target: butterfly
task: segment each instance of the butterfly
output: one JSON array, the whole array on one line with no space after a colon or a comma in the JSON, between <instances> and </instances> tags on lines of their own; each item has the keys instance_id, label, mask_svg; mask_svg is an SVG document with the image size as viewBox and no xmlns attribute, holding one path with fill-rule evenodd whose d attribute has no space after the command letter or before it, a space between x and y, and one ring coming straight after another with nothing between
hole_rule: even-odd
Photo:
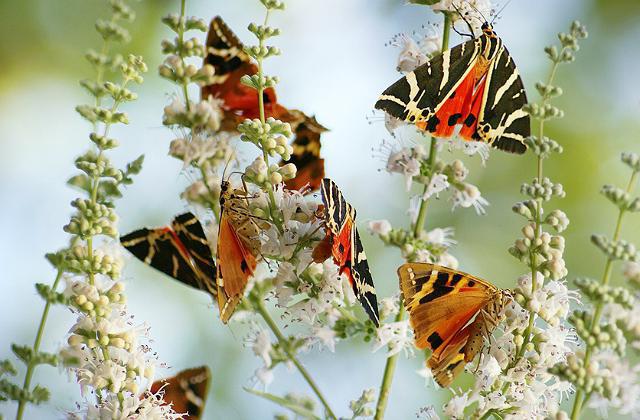
<instances>
[{"instance_id":1,"label":"butterfly","mask_svg":"<svg viewBox=\"0 0 640 420\"><path fill-rule=\"evenodd\" d=\"M355 223L356 211L351 205L347 203L337 186L331 179L323 178L321 186L321 192L323 204L324 222L327 235L325 240L321 241L314 250L313 256L315 261L320 261L332 256L335 263L340 269L340 273L347 276L355 294L372 322L379 327L379 318L376 294L365 252Z\"/></svg>"},{"instance_id":2,"label":"butterfly","mask_svg":"<svg viewBox=\"0 0 640 420\"><path fill-rule=\"evenodd\" d=\"M485 281L466 273L433 264L423 263L408 263L398 267L398 273L403 301L410 315L410 322L413 328L416 346L421 349L429 348L433 351L427 363L440 387L447 387L463 370L466 363L471 362L482 349L484 344L500 321L503 309L512 299L509 291L499 289Z\"/></svg>"},{"instance_id":3,"label":"butterfly","mask_svg":"<svg viewBox=\"0 0 640 420\"><path fill-rule=\"evenodd\" d=\"M420 129L442 138L451 137L457 125L462 125L458 135L466 140L481 141L501 150L521 154L526 151L525 139L530 135L530 117L522 108L527 102L525 90L517 68L508 51L489 23L484 22L480 36L463 43L443 52L407 74L384 91L374 106L396 118L414 124Z\"/></svg>"},{"instance_id":4,"label":"butterfly","mask_svg":"<svg viewBox=\"0 0 640 420\"><path fill-rule=\"evenodd\" d=\"M164 392L163 399L166 404L172 404L172 407L176 413L186 413L184 419L193 420L197 420L201 418L203 412L206 399L211 378L211 374L208 367L203 366L201 367L184 370L180 372L175 376L154 382L151 387L151 393L156 394L161 388Z\"/></svg>"},{"instance_id":5,"label":"butterfly","mask_svg":"<svg viewBox=\"0 0 640 420\"><path fill-rule=\"evenodd\" d=\"M211 250L202 226L194 214L188 212L175 217L171 226L151 229L143 228L130 233L120 238L121 244L140 260L177 280L190 286L208 293L215 298L217 293L215 278L217 273Z\"/></svg>"},{"instance_id":6,"label":"butterfly","mask_svg":"<svg viewBox=\"0 0 640 420\"><path fill-rule=\"evenodd\" d=\"M241 78L246 75L252 76L258 72L257 63L244 51L245 47L220 16L216 16L211 21L206 42L207 52L203 63L214 66L215 74L212 84L203 86L200 91L202 99L212 97L221 99L224 103L225 117L223 121L223 131L234 131L239 123L248 118L259 118L259 103L257 91L252 88L241 83ZM278 103L276 93L273 88L266 88L263 93L265 117L271 117L288 122L295 117L287 109Z\"/></svg>"},{"instance_id":7,"label":"butterfly","mask_svg":"<svg viewBox=\"0 0 640 420\"><path fill-rule=\"evenodd\" d=\"M324 159L320 158L320 153L321 145L320 138L322 133L328 130L316 121L316 117L310 117L299 111L302 115L295 128L295 137L292 144L293 150L291 157L288 161L282 161L281 166L288 163L294 163L297 169L296 177L289 180L285 181L286 188L290 190L299 190L306 186L312 191L317 190L320 186L325 174L324 171Z\"/></svg>"},{"instance_id":8,"label":"butterfly","mask_svg":"<svg viewBox=\"0 0 640 420\"><path fill-rule=\"evenodd\" d=\"M221 213L217 246L217 276L216 280L218 304L222 321L226 324L242 299L250 277L254 274L261 245L259 236L262 230L269 227L264 223L259 223L259 219L252 215L248 206L249 193L245 189L232 189L229 181L223 181L221 187L220 203Z\"/></svg>"}]
</instances>

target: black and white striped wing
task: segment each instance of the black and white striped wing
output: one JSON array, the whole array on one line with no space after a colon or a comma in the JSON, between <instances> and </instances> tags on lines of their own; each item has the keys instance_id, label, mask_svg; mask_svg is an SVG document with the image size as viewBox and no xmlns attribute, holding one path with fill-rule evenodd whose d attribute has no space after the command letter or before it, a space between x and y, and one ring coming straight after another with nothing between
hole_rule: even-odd
<instances>
[{"instance_id":1,"label":"black and white striped wing","mask_svg":"<svg viewBox=\"0 0 640 420\"><path fill-rule=\"evenodd\" d=\"M354 224L352 228L351 263L352 265L352 287L356 296L363 307L365 311L377 328L379 325L379 317L377 299L375 288L364 249L357 229Z\"/></svg>"},{"instance_id":2,"label":"black and white striped wing","mask_svg":"<svg viewBox=\"0 0 640 420\"><path fill-rule=\"evenodd\" d=\"M214 296L217 290L215 279L216 273L216 267L212 256L212 252L202 226L196 216L191 213L187 213L174 217L172 226L176 234L188 251L198 271L198 275L199 283L196 288L208 292Z\"/></svg>"},{"instance_id":3,"label":"black and white striped wing","mask_svg":"<svg viewBox=\"0 0 640 420\"><path fill-rule=\"evenodd\" d=\"M530 136L530 116L521 108L527 103L527 99L523 83L512 57L503 45L499 54L488 69L482 108L480 112L477 131L482 140L489 142L492 146L509 152L522 153L526 151L525 139Z\"/></svg>"},{"instance_id":4,"label":"black and white striped wing","mask_svg":"<svg viewBox=\"0 0 640 420\"><path fill-rule=\"evenodd\" d=\"M427 62L394 83L382 93L375 104L375 108L382 110L394 117L411 123L424 122L428 121L446 101L473 68L483 49L482 38L477 38L458 45L437 55Z\"/></svg>"}]
</instances>

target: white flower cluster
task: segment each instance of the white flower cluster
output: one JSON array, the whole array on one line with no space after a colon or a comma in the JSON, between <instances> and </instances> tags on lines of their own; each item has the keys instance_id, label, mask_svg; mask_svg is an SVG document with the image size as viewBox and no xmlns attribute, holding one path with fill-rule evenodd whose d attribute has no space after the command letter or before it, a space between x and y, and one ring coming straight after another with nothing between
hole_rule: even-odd
<instances>
[{"instance_id":1,"label":"white flower cluster","mask_svg":"<svg viewBox=\"0 0 640 420\"><path fill-rule=\"evenodd\" d=\"M428 176L429 156L423 145L417 145L396 149L385 142L380 149L389 153L386 162L386 170L391 173L399 173L404 176L406 189L409 191L414 180L427 186L422 196L422 200L427 200L433 196L437 197L442 192L451 190L452 211L458 207L467 208L473 207L478 214L485 214L484 209L489 203L481 194L478 188L472 184L464 182L469 173L462 161L456 159L452 163L439 165L437 170ZM478 153L486 148L479 147L475 149Z\"/></svg>"},{"instance_id":2,"label":"white flower cluster","mask_svg":"<svg viewBox=\"0 0 640 420\"><path fill-rule=\"evenodd\" d=\"M144 325L135 325L125 306L124 284L102 275L95 275L92 284L86 276L69 276L65 278L67 285L65 293L78 316L76 323L71 328L67 346L61 350L61 356L69 370L74 373L82 389L83 395L94 394L98 396L98 404L88 403L82 416L88 418L139 418L135 416L146 414L146 418L171 419L180 417L168 407L164 406L161 396L144 392L152 384L156 361L150 355L148 346L139 342L143 339L148 340L148 328Z\"/></svg>"},{"instance_id":3,"label":"white flower cluster","mask_svg":"<svg viewBox=\"0 0 640 420\"><path fill-rule=\"evenodd\" d=\"M493 12L491 2L488 0L441 0L430 7L437 12L448 12L452 13L455 21L463 20L472 27L475 37L480 33L480 28L491 16Z\"/></svg>"},{"instance_id":4,"label":"white flower cluster","mask_svg":"<svg viewBox=\"0 0 640 420\"><path fill-rule=\"evenodd\" d=\"M578 340L574 332L563 325L546 326L535 329L534 339L526 345L523 357L514 365L515 355L523 344L523 332L529 323L529 313L513 301L505 310L505 321L502 326L503 334L496 338L488 348L488 352L482 355L480 365L475 373L476 381L473 388L452 398L444 407L445 415L452 418L465 418L464 410L474 403L478 404L478 412L483 413L491 409L498 410L507 410L508 414L502 414L503 418L514 419L531 419L552 417L557 413L562 402L572 390L571 384L560 380L548 371L557 363L565 361L568 356L573 354L572 346ZM553 298L545 301L540 307L550 313L563 313L568 311L569 293L565 290L564 294L556 290L559 286L555 285L550 288L557 292Z\"/></svg>"}]
</instances>

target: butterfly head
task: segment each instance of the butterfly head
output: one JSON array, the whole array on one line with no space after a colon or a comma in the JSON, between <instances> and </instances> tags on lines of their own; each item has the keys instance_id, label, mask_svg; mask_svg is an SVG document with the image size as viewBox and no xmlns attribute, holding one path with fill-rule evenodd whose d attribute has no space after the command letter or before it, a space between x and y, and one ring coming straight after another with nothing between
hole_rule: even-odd
<instances>
[{"instance_id":1,"label":"butterfly head","mask_svg":"<svg viewBox=\"0 0 640 420\"><path fill-rule=\"evenodd\" d=\"M221 207L223 207L226 199L228 196L230 191L230 187L231 187L230 183L228 180L224 180L221 182L220 199L219 198Z\"/></svg>"},{"instance_id":2,"label":"butterfly head","mask_svg":"<svg viewBox=\"0 0 640 420\"><path fill-rule=\"evenodd\" d=\"M489 37L490 38L496 38L497 36L496 32L493 29L493 27L491 23L485 21L482 25L481 27L483 34Z\"/></svg>"}]
</instances>

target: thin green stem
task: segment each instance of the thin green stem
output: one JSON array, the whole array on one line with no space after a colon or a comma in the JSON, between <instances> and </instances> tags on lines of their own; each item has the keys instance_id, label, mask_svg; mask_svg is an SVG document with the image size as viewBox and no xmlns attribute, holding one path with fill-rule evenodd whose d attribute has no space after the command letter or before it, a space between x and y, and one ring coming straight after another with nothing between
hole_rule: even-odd
<instances>
[{"instance_id":1,"label":"thin green stem","mask_svg":"<svg viewBox=\"0 0 640 420\"><path fill-rule=\"evenodd\" d=\"M332 419L337 420L337 418L317 385L307 370L298 360L290 348L289 342L285 336L282 333L279 328L270 315L261 299L255 299L254 303L257 311L262 317L277 339L281 347L285 352L290 361L295 365L298 370L312 389L324 407L328 416Z\"/></svg>"},{"instance_id":2,"label":"thin green stem","mask_svg":"<svg viewBox=\"0 0 640 420\"><path fill-rule=\"evenodd\" d=\"M426 218L426 214L428 205L428 200L421 199L420 205L417 218L414 227L414 237L418 237L423 229ZM448 49L451 26L451 16L449 12L444 12L444 24L442 42L441 51L443 52ZM431 139L428 166L432 172L436 161L437 149L437 139L433 137ZM423 196L427 191L429 183L424 186Z\"/></svg>"},{"instance_id":3,"label":"thin green stem","mask_svg":"<svg viewBox=\"0 0 640 420\"><path fill-rule=\"evenodd\" d=\"M397 362L398 354L391 355L393 356L388 357L386 362L382 381L379 393L374 420L383 420L384 415L391 390L391 386L393 379ZM394 320L396 322L403 320L405 315L405 308L401 299L399 311Z\"/></svg>"},{"instance_id":4,"label":"thin green stem","mask_svg":"<svg viewBox=\"0 0 640 420\"><path fill-rule=\"evenodd\" d=\"M184 67L185 63L182 50L184 43L184 35L186 23L186 15L185 17L186 10L186 0L181 0L180 20L178 32L178 44L180 49L179 56ZM182 87L186 108L188 112L190 109L190 101L188 93L188 88L187 84L183 82Z\"/></svg>"},{"instance_id":5,"label":"thin green stem","mask_svg":"<svg viewBox=\"0 0 640 420\"><path fill-rule=\"evenodd\" d=\"M264 102L264 92L265 88L263 66L263 58L261 55L257 57L258 69L258 77L259 81L258 88L258 100L260 121L264 127L266 120ZM272 184L268 186L267 192L269 196L269 209L271 217L279 231L282 232L282 227L280 221L280 219L277 214L277 207ZM269 156L264 146L260 146L263 153L263 158L267 167L269 167ZM270 14L270 9L267 9L263 24L266 28ZM259 47L262 52L264 46L264 37L259 37Z\"/></svg>"},{"instance_id":6,"label":"thin green stem","mask_svg":"<svg viewBox=\"0 0 640 420\"><path fill-rule=\"evenodd\" d=\"M577 390L571 415L572 420L578 419L582 410L591 394L585 396L582 388ZM609 283L611 276L613 260L611 257L607 257L601 281L602 286ZM619 240L625 210L620 209L617 218L614 230L613 237L614 242ZM603 306L603 302L598 302L595 307L594 314L590 326L590 331L599 324ZM586 345L584 361L584 369L588 370L590 365L590 361L593 351L593 347L587 343ZM637 180L638 172L634 171L630 178L625 191L629 193L633 190Z\"/></svg>"},{"instance_id":7,"label":"thin green stem","mask_svg":"<svg viewBox=\"0 0 640 420\"><path fill-rule=\"evenodd\" d=\"M33 353L37 354L40 348L41 342L51 305L51 301L47 300L42 314L33 347ZM31 381L36 366L31 360L28 364L22 389L24 393L29 392ZM16 420L22 420L23 415L26 404L26 400L20 400L18 406L16 417ZM63 273L63 269L58 269L58 271L51 289L52 291L56 290Z\"/></svg>"},{"instance_id":8,"label":"thin green stem","mask_svg":"<svg viewBox=\"0 0 640 420\"><path fill-rule=\"evenodd\" d=\"M387 358L384 371L375 412L374 420L383 420L391 388L399 354L397 353ZM420 205L413 232L415 238L419 237L424 227L428 203L428 200L421 199ZM452 18L451 13L444 12L444 22L441 52L448 50ZM436 161L437 149L437 139L432 137L431 139L428 165L432 173ZM395 322L399 322L403 320L405 316L405 308L401 299L399 311L395 318ZM423 196L427 190L428 183L424 188Z\"/></svg>"}]
</instances>

